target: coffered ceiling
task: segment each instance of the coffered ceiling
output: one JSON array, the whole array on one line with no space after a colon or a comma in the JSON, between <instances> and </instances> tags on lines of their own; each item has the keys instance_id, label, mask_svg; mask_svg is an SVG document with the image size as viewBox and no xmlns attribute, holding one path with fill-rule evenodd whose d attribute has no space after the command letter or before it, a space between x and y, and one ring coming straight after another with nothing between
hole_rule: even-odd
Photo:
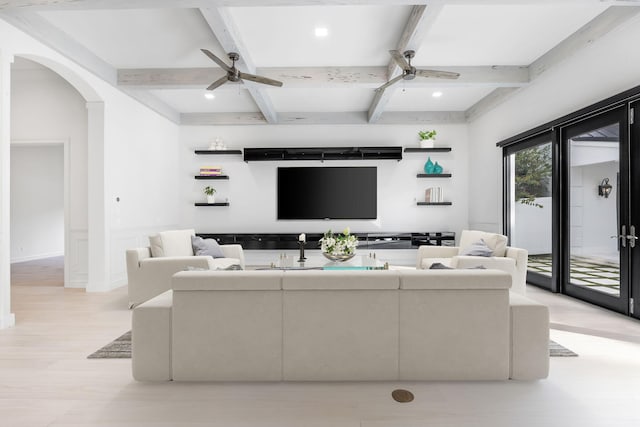
<instances>
[{"instance_id":1,"label":"coffered ceiling","mask_svg":"<svg viewBox=\"0 0 640 427\"><path fill-rule=\"evenodd\" d=\"M0 17L42 41L175 122L187 125L293 123L402 123L465 122L489 110L557 64L635 16L640 9L639 1L575 0L439 0L435 1L371 0L127 0L0 0ZM240 53L239 70L283 81L282 88L252 83L227 83L214 90L215 99L205 99L205 88L225 73L199 50L204 47L223 59L230 50ZM400 73L387 51L415 49L415 67L458 72L461 78L452 80L416 77L378 92L374 89ZM327 28L328 36L315 37L316 27Z\"/></svg>"}]
</instances>

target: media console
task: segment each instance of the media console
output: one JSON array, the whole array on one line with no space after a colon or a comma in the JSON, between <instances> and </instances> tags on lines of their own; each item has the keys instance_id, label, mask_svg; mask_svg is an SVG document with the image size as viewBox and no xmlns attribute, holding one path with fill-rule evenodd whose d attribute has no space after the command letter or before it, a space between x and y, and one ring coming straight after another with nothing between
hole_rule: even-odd
<instances>
[{"instance_id":1,"label":"media console","mask_svg":"<svg viewBox=\"0 0 640 427\"><path fill-rule=\"evenodd\" d=\"M455 246L455 232L402 232L398 233L390 232L365 232L363 233L353 233L359 240L358 248L371 250L380 249L415 249L422 245L445 246ZM240 244L245 250L258 249L295 249L299 247L298 240L299 234L285 233L271 233L267 234L255 233L196 233L199 237L208 238L213 238L221 244ZM323 237L323 233L306 233L306 249L316 249L320 247L319 240Z\"/></svg>"}]
</instances>

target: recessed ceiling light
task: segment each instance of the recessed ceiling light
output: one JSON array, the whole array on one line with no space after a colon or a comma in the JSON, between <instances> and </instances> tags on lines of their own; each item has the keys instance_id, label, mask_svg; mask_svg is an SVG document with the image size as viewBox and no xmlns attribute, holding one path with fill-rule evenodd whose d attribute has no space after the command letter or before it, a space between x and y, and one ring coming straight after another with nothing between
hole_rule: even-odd
<instances>
[{"instance_id":1,"label":"recessed ceiling light","mask_svg":"<svg viewBox=\"0 0 640 427\"><path fill-rule=\"evenodd\" d=\"M315 36L318 37L324 37L328 36L328 28L324 27L316 27L315 30Z\"/></svg>"},{"instance_id":2,"label":"recessed ceiling light","mask_svg":"<svg viewBox=\"0 0 640 427\"><path fill-rule=\"evenodd\" d=\"M437 98L442 96L444 94L440 91L436 91L432 93L432 97L433 97Z\"/></svg>"},{"instance_id":3,"label":"recessed ceiling light","mask_svg":"<svg viewBox=\"0 0 640 427\"><path fill-rule=\"evenodd\" d=\"M204 95L205 98L210 100L215 98L215 95L214 94L210 92L206 92Z\"/></svg>"}]
</instances>

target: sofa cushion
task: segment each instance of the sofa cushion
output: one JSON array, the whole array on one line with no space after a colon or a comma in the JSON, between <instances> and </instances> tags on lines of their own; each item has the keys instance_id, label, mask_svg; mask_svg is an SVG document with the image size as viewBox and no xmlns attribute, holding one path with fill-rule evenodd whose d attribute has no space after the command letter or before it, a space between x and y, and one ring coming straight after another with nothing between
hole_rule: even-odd
<instances>
[{"instance_id":1,"label":"sofa cushion","mask_svg":"<svg viewBox=\"0 0 640 427\"><path fill-rule=\"evenodd\" d=\"M196 234L194 229L186 229L184 230L175 230L165 231L158 233L160 240L162 257L187 256L193 256L194 254L191 242L191 236Z\"/></svg>"},{"instance_id":2,"label":"sofa cushion","mask_svg":"<svg viewBox=\"0 0 640 427\"><path fill-rule=\"evenodd\" d=\"M461 250L470 246L481 239L485 242L487 246L493 250L493 256L501 257L505 256L508 239L506 236L494 233L472 230L463 230L461 234L460 242L459 246Z\"/></svg>"},{"instance_id":3,"label":"sofa cushion","mask_svg":"<svg viewBox=\"0 0 640 427\"><path fill-rule=\"evenodd\" d=\"M371 290L375 289L384 290L392 290L399 289L399 280L397 271L385 270L329 270L320 272L316 270L285 270L283 277L282 285L284 290Z\"/></svg>"},{"instance_id":4,"label":"sofa cushion","mask_svg":"<svg viewBox=\"0 0 640 427\"><path fill-rule=\"evenodd\" d=\"M218 242L214 239L204 239L199 236L191 236L192 248L195 256L211 256L214 258L224 258L224 254Z\"/></svg>"},{"instance_id":5,"label":"sofa cushion","mask_svg":"<svg viewBox=\"0 0 640 427\"><path fill-rule=\"evenodd\" d=\"M461 247L459 254L461 256L476 256L489 257L493 255L493 249L489 248L482 238L478 241L474 242L470 245L466 247Z\"/></svg>"},{"instance_id":6,"label":"sofa cushion","mask_svg":"<svg viewBox=\"0 0 640 427\"><path fill-rule=\"evenodd\" d=\"M441 270L435 269L433 270L407 270L399 271L400 283L400 289L444 289L448 290L459 289L508 289L511 285L511 275L503 271L484 269L463 269Z\"/></svg>"}]
</instances>

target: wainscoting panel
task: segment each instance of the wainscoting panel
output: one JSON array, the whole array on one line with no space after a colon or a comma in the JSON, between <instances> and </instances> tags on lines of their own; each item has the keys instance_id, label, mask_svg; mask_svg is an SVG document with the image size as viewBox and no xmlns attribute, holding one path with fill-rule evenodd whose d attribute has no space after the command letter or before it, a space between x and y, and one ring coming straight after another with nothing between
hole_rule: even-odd
<instances>
[{"instance_id":1,"label":"wainscoting panel","mask_svg":"<svg viewBox=\"0 0 640 427\"><path fill-rule=\"evenodd\" d=\"M76 229L69 232L69 238L66 268L68 268L68 282L65 287L76 288L86 288L88 281L88 229Z\"/></svg>"}]
</instances>

